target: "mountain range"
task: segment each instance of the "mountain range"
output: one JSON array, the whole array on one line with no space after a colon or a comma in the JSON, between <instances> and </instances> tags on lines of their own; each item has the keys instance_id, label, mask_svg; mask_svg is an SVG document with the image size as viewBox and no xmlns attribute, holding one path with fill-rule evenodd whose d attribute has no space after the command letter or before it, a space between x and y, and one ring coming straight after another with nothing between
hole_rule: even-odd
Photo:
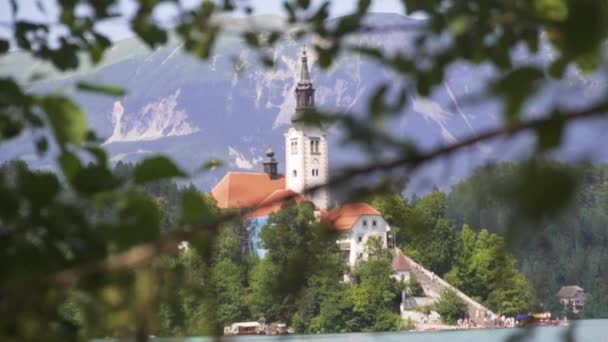
<instances>
[{"instance_id":1,"label":"mountain range","mask_svg":"<svg viewBox=\"0 0 608 342\"><path fill-rule=\"evenodd\" d=\"M260 171L265 149L274 149L282 166L284 151L283 133L289 126L295 107L294 91L302 44L290 38L283 39L273 52L275 69L264 69L255 53L245 47L237 36L220 39L209 61L201 61L185 52L181 43L174 39L164 46L151 51L135 37L117 41L98 66L85 65L73 72L62 74L20 52L14 52L0 60L0 75L12 75L36 92L42 93L59 91L68 95L85 109L90 124L102 139L112 161L135 161L154 154L166 154L187 170L194 170L212 157L225 161L225 167L198 175L193 182L203 190L209 190L227 170ZM485 90L498 71L488 63L477 65L457 61L447 70L444 83L435 89L428 98L410 94L407 108L401 115L386 123L392 134L410 138L425 148L457 141L501 124L501 103L490 95L472 102L467 100ZM369 96L381 82L399 83L403 81L392 72L356 53L343 54L329 70L318 69L313 51L309 51L312 76L316 89L316 102L320 107L364 114ZM433 186L446 187L469 174L477 166L491 161L523 159L531 150L534 137L523 134L508 142L499 140L477 145L423 167L413 175L410 191L424 192ZM563 80L547 82L540 94L526 104L525 110L530 116L545 112L554 102L573 108L587 104L600 97L608 84L603 75L584 75L571 67ZM607 159L605 127L597 121L573 125L566 133L564 146L555 153L556 158L568 160L589 159L597 163ZM415 32L397 31L375 33L367 32L352 37L353 43L383 47L390 53L408 53L412 51ZM53 168L53 157L40 158L36 155L29 134L24 135L0 147L0 162L20 157L36 167ZM330 131L330 161L332 169L371 160L359 147L341 144L342 132L333 127ZM75 91L74 83L82 80L121 86L127 90L127 96L116 98ZM523 45L511 51L517 64L547 64L553 53L546 43L538 54L529 53ZM366 17L366 24L372 26L407 24L417 20L396 14L376 13ZM33 74L45 74L44 79L31 83L27 79ZM272 23L281 23L280 17L257 18Z\"/></svg>"}]
</instances>

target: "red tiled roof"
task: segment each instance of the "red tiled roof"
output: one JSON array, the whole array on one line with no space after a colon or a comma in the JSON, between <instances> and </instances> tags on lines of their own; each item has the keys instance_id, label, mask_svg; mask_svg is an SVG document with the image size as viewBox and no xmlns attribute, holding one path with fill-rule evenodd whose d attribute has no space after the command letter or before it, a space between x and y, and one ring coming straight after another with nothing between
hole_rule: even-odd
<instances>
[{"instance_id":1,"label":"red tiled roof","mask_svg":"<svg viewBox=\"0 0 608 342\"><path fill-rule=\"evenodd\" d=\"M267 197L257 205L256 204L256 209L247 214L245 218L260 217L267 216L271 214L280 210L284 203L290 201L294 201L298 203L309 201L305 197L291 190L287 189L282 189L280 190L276 190Z\"/></svg>"},{"instance_id":2,"label":"red tiled roof","mask_svg":"<svg viewBox=\"0 0 608 342\"><path fill-rule=\"evenodd\" d=\"M408 261L401 250L397 250L395 253L394 257L391 264L391 268L393 272L410 272L414 270L414 268Z\"/></svg>"},{"instance_id":3,"label":"red tiled roof","mask_svg":"<svg viewBox=\"0 0 608 342\"><path fill-rule=\"evenodd\" d=\"M381 213L367 203L352 203L350 204L345 204L339 207L333 209L325 215L325 219L329 221L337 230L350 230L359 217L363 215L381 215Z\"/></svg>"},{"instance_id":4,"label":"red tiled roof","mask_svg":"<svg viewBox=\"0 0 608 342\"><path fill-rule=\"evenodd\" d=\"M228 172L216 186L212 189L211 194L216 201L219 208L231 208L229 207L239 208L254 207L276 190L280 190L285 188L285 179L282 175L275 179L271 179L269 175L264 173Z\"/></svg>"}]
</instances>

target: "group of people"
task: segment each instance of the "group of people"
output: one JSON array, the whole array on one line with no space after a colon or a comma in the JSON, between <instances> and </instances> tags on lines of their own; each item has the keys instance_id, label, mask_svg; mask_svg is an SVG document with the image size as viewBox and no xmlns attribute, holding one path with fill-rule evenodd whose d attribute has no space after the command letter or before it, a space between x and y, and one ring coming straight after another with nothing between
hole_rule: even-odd
<instances>
[{"instance_id":1,"label":"group of people","mask_svg":"<svg viewBox=\"0 0 608 342\"><path fill-rule=\"evenodd\" d=\"M493 318L493 320L494 326L499 327L515 327L516 325L516 321L514 317L507 317L503 315L499 316L497 316Z\"/></svg>"},{"instance_id":2,"label":"group of people","mask_svg":"<svg viewBox=\"0 0 608 342\"><path fill-rule=\"evenodd\" d=\"M489 315L485 310L481 313L477 309L476 314L478 318L483 318L484 325L487 326L489 322L496 327L515 327L517 323L515 317L508 317L504 315L496 316L498 315Z\"/></svg>"},{"instance_id":3,"label":"group of people","mask_svg":"<svg viewBox=\"0 0 608 342\"><path fill-rule=\"evenodd\" d=\"M459 328L463 328L467 329L469 328L473 328L477 327L477 324L472 320L470 318L468 313L465 313L464 317L461 318L457 320L457 325Z\"/></svg>"},{"instance_id":4,"label":"group of people","mask_svg":"<svg viewBox=\"0 0 608 342\"><path fill-rule=\"evenodd\" d=\"M483 326L506 327L514 327L518 324L514 317L507 317L503 315L497 316L489 313L484 310L481 312L476 309L475 316L478 320L481 319L483 320ZM462 318L458 319L457 323L458 327L463 328L474 328L478 326L473 319L471 319L467 311Z\"/></svg>"}]
</instances>

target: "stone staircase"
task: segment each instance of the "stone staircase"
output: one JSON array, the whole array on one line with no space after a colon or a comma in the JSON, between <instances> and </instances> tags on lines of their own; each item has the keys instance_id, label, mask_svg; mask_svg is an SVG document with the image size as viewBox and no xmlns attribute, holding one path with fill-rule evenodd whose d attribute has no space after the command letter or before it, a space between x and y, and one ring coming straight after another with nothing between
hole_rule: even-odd
<instances>
[{"instance_id":1,"label":"stone staircase","mask_svg":"<svg viewBox=\"0 0 608 342\"><path fill-rule=\"evenodd\" d=\"M404 256L413 269L413 271L427 296L432 298L436 301L440 298L442 293L447 289L453 290L467 305L470 319L479 327L494 327L494 319L497 315L489 309L471 298L461 291L448 283L444 280L419 264L417 263L406 255ZM484 315L486 318L484 321Z\"/></svg>"}]
</instances>

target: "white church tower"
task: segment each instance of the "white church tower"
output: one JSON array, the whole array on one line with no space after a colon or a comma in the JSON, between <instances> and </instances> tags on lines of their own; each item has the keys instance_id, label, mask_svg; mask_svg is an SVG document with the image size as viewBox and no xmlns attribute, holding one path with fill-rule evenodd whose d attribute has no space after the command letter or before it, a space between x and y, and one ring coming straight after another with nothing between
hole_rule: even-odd
<instances>
[{"instance_id":1,"label":"white church tower","mask_svg":"<svg viewBox=\"0 0 608 342\"><path fill-rule=\"evenodd\" d=\"M314 96L315 90L312 83L307 63L306 49L301 52L301 66L299 78L295 91L296 103L296 110L292 120L292 126L285 134L286 168L285 175L287 188L303 195L307 189L327 182L329 178L328 148L326 130L318 125L301 122L300 118L304 112L314 108ZM328 189L323 188L306 195L316 206L322 209L327 209L330 201Z\"/></svg>"}]
</instances>

